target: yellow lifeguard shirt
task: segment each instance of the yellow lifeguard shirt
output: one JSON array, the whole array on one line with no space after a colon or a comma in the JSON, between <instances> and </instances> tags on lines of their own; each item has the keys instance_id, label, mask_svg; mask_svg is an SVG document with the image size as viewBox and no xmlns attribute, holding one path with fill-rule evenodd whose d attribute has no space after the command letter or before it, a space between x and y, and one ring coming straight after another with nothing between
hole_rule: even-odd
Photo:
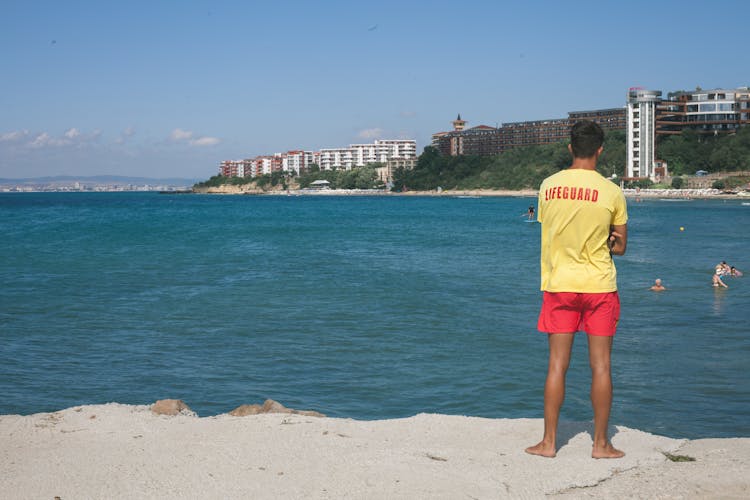
<instances>
[{"instance_id":1,"label":"yellow lifeguard shirt","mask_svg":"<svg viewBox=\"0 0 750 500\"><path fill-rule=\"evenodd\" d=\"M628 218L625 197L618 186L595 171L580 169L565 169L547 178L541 184L538 197L537 219L541 224L541 290L551 292L602 293L617 291L616 269L607 244L611 225L625 225Z\"/></svg>"}]
</instances>

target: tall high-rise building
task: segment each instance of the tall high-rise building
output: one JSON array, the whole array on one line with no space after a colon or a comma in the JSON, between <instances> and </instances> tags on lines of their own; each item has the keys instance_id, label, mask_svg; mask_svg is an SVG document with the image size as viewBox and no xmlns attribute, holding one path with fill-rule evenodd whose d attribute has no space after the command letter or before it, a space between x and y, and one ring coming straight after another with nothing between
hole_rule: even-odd
<instances>
[{"instance_id":1,"label":"tall high-rise building","mask_svg":"<svg viewBox=\"0 0 750 500\"><path fill-rule=\"evenodd\" d=\"M661 91L655 91L638 88L630 88L627 94L626 113L627 129L627 154L626 177L653 177L656 157L655 152L656 108L661 99Z\"/></svg>"}]
</instances>

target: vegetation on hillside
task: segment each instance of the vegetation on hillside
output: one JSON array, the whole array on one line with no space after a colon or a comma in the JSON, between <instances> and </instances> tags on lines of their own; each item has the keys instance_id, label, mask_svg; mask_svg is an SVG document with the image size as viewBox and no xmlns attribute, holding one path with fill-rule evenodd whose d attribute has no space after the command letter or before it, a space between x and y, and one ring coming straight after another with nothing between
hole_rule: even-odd
<instances>
[{"instance_id":1,"label":"vegetation on hillside","mask_svg":"<svg viewBox=\"0 0 750 500\"><path fill-rule=\"evenodd\" d=\"M376 169L382 164L373 163L363 167L359 167L348 170L320 170L317 165L313 165L309 172L302 174L297 178L300 188L308 188L315 180L325 180L329 182L332 189L376 189L383 188L384 184L378 177Z\"/></svg>"},{"instance_id":2,"label":"vegetation on hillside","mask_svg":"<svg viewBox=\"0 0 750 500\"><path fill-rule=\"evenodd\" d=\"M201 188L217 187L225 185L244 185L253 184L260 189L268 189L269 187L275 187L280 185L282 189L286 189L288 184L289 178L282 172L278 171L270 174L266 174L252 178L246 177L227 177L220 175L213 176L207 180L196 184L192 187L200 189Z\"/></svg>"},{"instance_id":3,"label":"vegetation on hillside","mask_svg":"<svg viewBox=\"0 0 750 500\"><path fill-rule=\"evenodd\" d=\"M281 189L296 188L295 183L300 188L308 188L315 180L328 180L332 189L384 189L384 184L378 177L376 169L381 164L371 164L364 167L353 168L352 170L331 170L323 171L319 169L317 165L313 165L310 171L298 176L287 175L283 172L277 171L270 174L266 174L252 178L238 177L228 177L217 175L203 182L197 183L194 187L198 189L226 185L243 185L252 184L259 189L267 190L280 186Z\"/></svg>"},{"instance_id":4,"label":"vegetation on hillside","mask_svg":"<svg viewBox=\"0 0 750 500\"><path fill-rule=\"evenodd\" d=\"M544 178L570 165L571 160L566 141L548 145L515 148L497 156L442 156L434 147L426 147L413 170L397 169L394 173L394 190L433 190L439 187L446 189L505 189L514 190L526 188L537 189ZM622 176L625 163L625 131L613 131L606 134L603 154L599 162L598 169L602 175L609 177L615 174Z\"/></svg>"},{"instance_id":5,"label":"vegetation on hillside","mask_svg":"<svg viewBox=\"0 0 750 500\"><path fill-rule=\"evenodd\" d=\"M667 161L669 170L672 176L691 175L698 170L704 170L708 172L750 170L750 127L746 126L738 130L736 134L730 135L702 136L691 130L686 130L680 135L670 136L663 139L657 144L657 153L659 158Z\"/></svg>"}]
</instances>

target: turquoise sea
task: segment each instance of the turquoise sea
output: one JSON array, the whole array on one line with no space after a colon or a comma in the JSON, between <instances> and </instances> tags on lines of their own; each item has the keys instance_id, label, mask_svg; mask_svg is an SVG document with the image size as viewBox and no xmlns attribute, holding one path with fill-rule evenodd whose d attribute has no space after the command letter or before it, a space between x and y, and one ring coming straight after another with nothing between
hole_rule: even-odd
<instances>
[{"instance_id":1,"label":"turquoise sea","mask_svg":"<svg viewBox=\"0 0 750 500\"><path fill-rule=\"evenodd\" d=\"M0 197L0 414L45 412L78 405L111 402L147 405L160 398L181 398L202 416L226 412L241 404L273 399L293 408L318 410L330 416L380 420L428 412L502 418L541 418L546 359L546 336L534 330L542 293L538 291L539 225L523 222L530 198L213 196L142 193L9 193ZM623 315L615 342L613 363L615 394L611 423L674 437L750 437L750 207L736 201L630 201L629 253L617 259ZM591 420L585 335L578 334L562 420ZM722 259L748 273L742 278L727 278L728 290L711 287L712 268ZM669 290L658 294L647 289L658 276Z\"/></svg>"}]
</instances>

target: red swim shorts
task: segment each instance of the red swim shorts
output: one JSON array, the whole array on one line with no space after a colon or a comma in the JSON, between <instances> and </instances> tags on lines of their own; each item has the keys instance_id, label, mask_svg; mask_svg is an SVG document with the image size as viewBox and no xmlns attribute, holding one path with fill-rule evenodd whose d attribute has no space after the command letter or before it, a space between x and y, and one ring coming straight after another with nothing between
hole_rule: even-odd
<instances>
[{"instance_id":1,"label":"red swim shorts","mask_svg":"<svg viewBox=\"0 0 750 500\"><path fill-rule=\"evenodd\" d=\"M604 293L545 292L541 310L538 321L538 331L552 334L559 333L574 333L583 329L588 335L600 336L614 336L619 318L620 312L620 303L617 291Z\"/></svg>"}]
</instances>

